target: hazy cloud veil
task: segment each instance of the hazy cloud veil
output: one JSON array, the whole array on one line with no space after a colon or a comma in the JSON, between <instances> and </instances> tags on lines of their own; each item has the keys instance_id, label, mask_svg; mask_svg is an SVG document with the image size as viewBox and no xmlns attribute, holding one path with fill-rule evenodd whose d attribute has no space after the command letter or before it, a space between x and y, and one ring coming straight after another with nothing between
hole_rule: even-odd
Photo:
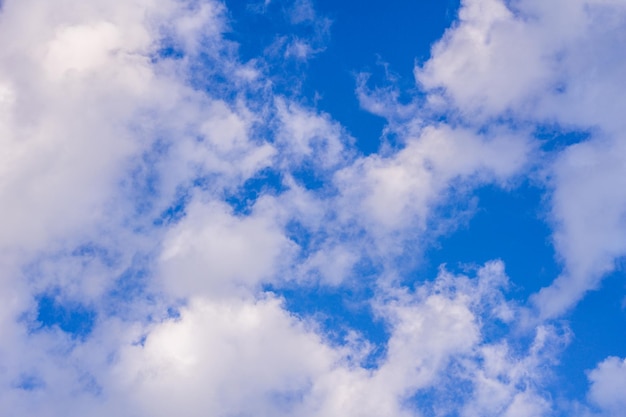
<instances>
[{"instance_id":1,"label":"hazy cloud veil","mask_svg":"<svg viewBox=\"0 0 626 417\"><path fill-rule=\"evenodd\" d=\"M306 35L274 38L263 55L244 61L230 32L231 16L225 3L209 0L4 0L0 5L0 410L2 416L372 416L617 416L625 410L626 361L616 352L587 372L589 384L581 398L562 398L553 381L560 355L575 338L563 318L609 273L615 271L626 252L626 81L626 3L621 0L463 0L454 23L433 47L430 59L414 68L415 89L401 102L396 86L378 88L355 75L354 92L363 108L386 118L385 135L394 135L396 142L368 155L358 150L351 133L334 118L281 84L271 69L299 72L332 41L332 23L309 0L283 1L289 25L306 25ZM512 300L504 263L498 258L460 273L441 266L436 276L415 277L415 267L426 248L473 216L473 191L488 185L508 192L530 176L544 186L552 241L563 270L551 284L526 299ZM362 327L328 326L336 309L318 315L290 309L289 294L350 294L382 336L370 336ZM537 132L547 127L580 138L558 146L545 146ZM250 4L249 13L265 13L271 2Z\"/></svg>"}]
</instances>

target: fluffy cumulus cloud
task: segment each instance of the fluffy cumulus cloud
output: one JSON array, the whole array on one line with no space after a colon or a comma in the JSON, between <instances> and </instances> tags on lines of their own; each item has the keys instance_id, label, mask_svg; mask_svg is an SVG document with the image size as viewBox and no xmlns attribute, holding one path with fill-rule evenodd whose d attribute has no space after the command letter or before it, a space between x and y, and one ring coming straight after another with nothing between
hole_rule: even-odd
<instances>
[{"instance_id":1,"label":"fluffy cumulus cloud","mask_svg":"<svg viewBox=\"0 0 626 417\"><path fill-rule=\"evenodd\" d=\"M270 61L297 59L298 71L325 48L332 34L331 20L319 14L313 1L284 2L287 24L305 28L301 37L271 37L264 55L244 60L228 32L232 21L226 4L212 0L53 1L7 0L0 5L0 414L11 416L369 416L552 416L574 408L575 400L553 401L553 369L573 337L560 319L617 264L626 252L626 151L623 139L626 59L621 53L626 37L626 4L617 0L534 1L464 0L454 23L433 47L430 59L414 68L418 92L401 104L395 87L370 90L359 76L356 94L363 108L386 118L384 135L396 138L368 156L360 152L346 127L278 83ZM457 274L441 266L436 276L420 277L414 263L433 241L458 227L473 213L472 192L486 185L509 191L527 175L545 185L553 243L562 264L561 275L527 300L511 300L504 262L495 260ZM620 415L626 371L623 359L609 357L587 373L590 384L586 398L577 398L581 415ZM369 328L350 322L329 328L326 314L344 315L331 306L323 314L295 308L288 296L295 294L361 294L357 307L368 311ZM537 138L537 131L548 126L583 139L553 147ZM250 13L263 13L273 5L269 1L248 7Z\"/></svg>"},{"instance_id":2,"label":"fluffy cumulus cloud","mask_svg":"<svg viewBox=\"0 0 626 417\"><path fill-rule=\"evenodd\" d=\"M602 411L608 415L619 415L624 408L625 400L623 395L621 389L626 381L626 362L616 357L609 357L589 373L588 376L591 382L591 387L589 393L589 397L595 405L599 406Z\"/></svg>"},{"instance_id":3,"label":"fluffy cumulus cloud","mask_svg":"<svg viewBox=\"0 0 626 417\"><path fill-rule=\"evenodd\" d=\"M340 416L415 415L417 409L436 411L441 407L456 408L464 415L517 415L525 409L540 415L548 410L548 402L533 384L543 378L547 355L542 351L558 350L562 340L552 329L540 328L529 346L515 352L504 337L488 340L482 320L510 321L516 313L516 307L507 303L501 291L507 282L502 263L494 262L478 270L475 277L455 276L443 270L433 282L414 289L396 287L383 292L375 302L376 313L388 327L390 335L385 347L385 354L377 359L375 367L364 366L373 346L357 334L352 334L339 344L324 338L315 322L299 318L286 311L281 300L270 293L260 297L223 296L217 297L193 296L178 315L158 322L128 325L113 317L103 321L89 339L77 344L54 331L21 337L51 349L47 352L21 350L4 374L13 374L12 387L3 394L2 408L21 415L138 415L163 416L178 413L185 415L265 415ZM443 400L439 405L423 406L418 399L424 392ZM447 406L444 401L452 390L460 399Z\"/></svg>"}]
</instances>

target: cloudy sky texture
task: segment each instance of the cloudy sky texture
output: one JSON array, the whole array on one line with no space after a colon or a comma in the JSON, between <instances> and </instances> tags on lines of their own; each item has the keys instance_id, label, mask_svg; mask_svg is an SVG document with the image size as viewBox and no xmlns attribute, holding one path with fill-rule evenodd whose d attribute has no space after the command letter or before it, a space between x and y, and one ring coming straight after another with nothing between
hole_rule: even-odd
<instances>
[{"instance_id":1,"label":"cloudy sky texture","mask_svg":"<svg viewBox=\"0 0 626 417\"><path fill-rule=\"evenodd\" d=\"M626 321L623 264L626 253L626 4L625 0L471 0L440 2L427 13L418 6L391 1L386 11L376 2L293 0L238 1L188 0L3 0L0 7L0 415L13 417L102 416L143 417L175 416L272 417L538 416L617 417L626 410ZM367 27L366 19L379 20L380 28ZM341 55L341 45L350 45L350 54Z\"/></svg>"}]
</instances>

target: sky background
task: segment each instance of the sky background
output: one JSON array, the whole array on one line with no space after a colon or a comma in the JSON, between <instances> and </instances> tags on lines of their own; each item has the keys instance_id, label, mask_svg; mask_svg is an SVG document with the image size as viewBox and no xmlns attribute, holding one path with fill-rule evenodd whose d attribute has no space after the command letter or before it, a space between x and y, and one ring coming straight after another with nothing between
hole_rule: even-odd
<instances>
[{"instance_id":1,"label":"sky background","mask_svg":"<svg viewBox=\"0 0 626 417\"><path fill-rule=\"evenodd\" d=\"M620 417L626 407L626 300L624 269L626 250L626 57L626 3L621 0L442 0L422 1L232 0L4 0L0 10L0 416L65 416L368 417L389 416Z\"/></svg>"}]
</instances>

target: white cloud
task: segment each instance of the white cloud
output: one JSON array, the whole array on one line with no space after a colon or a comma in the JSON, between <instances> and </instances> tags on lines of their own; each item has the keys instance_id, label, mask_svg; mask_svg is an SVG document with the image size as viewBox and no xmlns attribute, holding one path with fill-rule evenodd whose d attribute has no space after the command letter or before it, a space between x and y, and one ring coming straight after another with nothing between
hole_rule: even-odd
<instances>
[{"instance_id":1,"label":"white cloud","mask_svg":"<svg viewBox=\"0 0 626 417\"><path fill-rule=\"evenodd\" d=\"M313 165L324 170L335 168L349 162L349 151L345 148L353 141L339 124L333 121L328 114L317 114L295 103L290 103L282 98L277 98L275 103L278 122L276 137L278 145L281 146L281 157L294 168L300 166L305 162Z\"/></svg>"},{"instance_id":2,"label":"white cloud","mask_svg":"<svg viewBox=\"0 0 626 417\"><path fill-rule=\"evenodd\" d=\"M623 387L626 386L626 361L616 357L609 357L602 362L594 369L587 374L591 384L588 395L590 400L596 405L608 416L618 416L622 414L626 404L626 399L623 394Z\"/></svg>"},{"instance_id":3,"label":"white cloud","mask_svg":"<svg viewBox=\"0 0 626 417\"><path fill-rule=\"evenodd\" d=\"M406 146L399 151L386 157L375 154L358 160L336 174L336 182L343 195L341 217L354 216L377 236L400 230L410 233L424 232L432 219L431 214L437 206L447 201L448 195L455 191L463 193L465 187L470 188L487 183L499 183L504 185L523 168L533 148L526 139L504 131L498 131L484 135L477 134L468 129L454 128L444 124L436 126L428 126L405 138Z\"/></svg>"},{"instance_id":4,"label":"white cloud","mask_svg":"<svg viewBox=\"0 0 626 417\"><path fill-rule=\"evenodd\" d=\"M232 291L253 289L263 282L270 282L284 264L288 262L296 248L283 234L281 226L270 213L259 210L248 216L235 216L231 208L222 203L207 202L203 204L194 203L188 208L186 217L170 231L165 238L159 266L162 271L164 285L170 294L186 298L194 295L221 296Z\"/></svg>"},{"instance_id":5,"label":"white cloud","mask_svg":"<svg viewBox=\"0 0 626 417\"><path fill-rule=\"evenodd\" d=\"M157 52L164 23L156 18L159 13L180 7L175 3L162 3L158 14L151 2L116 3L100 2L77 6L70 2L62 7L44 2L6 2L2 9L0 82L3 86L3 131L2 184L0 190L4 222L1 246L25 244L31 247L66 233L75 233L87 226L102 221L107 203L117 191L117 185L132 168L133 159L149 148L157 138L158 131L149 125L175 129L178 115L168 113L177 106L189 108L190 93L184 85L150 62L151 56ZM214 21L205 21L205 27L221 26L213 15ZM174 14L178 17L184 13L177 10Z\"/></svg>"},{"instance_id":6,"label":"white cloud","mask_svg":"<svg viewBox=\"0 0 626 417\"><path fill-rule=\"evenodd\" d=\"M140 299L114 313L132 321L109 327L107 316L111 313L110 298L126 272L132 277L135 260L154 255L166 229L152 224L197 177L212 176L211 191L232 189L270 163L275 150L249 133L256 119L243 102L226 103L188 86L188 65L200 49L215 60L214 72L235 66L220 33L224 29L223 6L215 1L194 7L184 2L50 2L34 1L4 2L0 16L0 142L0 214L3 220L0 232L1 288L0 326L3 334L0 363L0 406L3 414L34 415L95 415L113 405L90 393L92 376L111 364L105 359L130 340L127 334L150 318L158 320L162 306L156 299ZM51 291L66 308L75 305L94 310L95 328L88 341L74 340L53 322L67 318L47 318L51 323L38 323L36 295ZM161 47L172 45L186 55L180 59L159 56ZM236 87L246 83L239 75L251 68L242 66L228 75ZM140 291L142 283L129 282L127 298ZM245 231L234 218L219 231L230 225L236 230ZM242 222L264 230L264 220ZM122 407L104 415L124 415ZM221 253L232 254L226 247Z\"/></svg>"},{"instance_id":7,"label":"white cloud","mask_svg":"<svg viewBox=\"0 0 626 417\"><path fill-rule=\"evenodd\" d=\"M314 6L310 0L296 0L293 4L289 13L291 21L294 24L313 21L317 18L317 14Z\"/></svg>"},{"instance_id":8,"label":"white cloud","mask_svg":"<svg viewBox=\"0 0 626 417\"><path fill-rule=\"evenodd\" d=\"M549 407L548 401L530 387L521 388L525 381L535 379L543 364L539 350L551 348L559 338L551 339L551 329L541 329L526 357L516 357L501 343L491 344L483 341L480 317L492 315L504 302L498 288L506 283L502 263L495 262L487 265L478 272L478 278L456 277L443 271L434 283L419 286L415 291L397 290L382 295L376 308L382 319L388 323L391 335L383 357L374 369L363 368L351 358L362 358L361 344L332 345L318 334L319 329L290 315L276 298L269 296L258 299L226 297L216 301L197 296L182 310L180 318L163 322L152 329L144 343L123 348L109 380L116 393L123 392L129 403L143 415L167 415L176 412L191 416L209 412L213 414L325 416L414 416L424 406L418 402L411 406L407 401L420 390L446 387L466 381L471 388L484 392L486 383L499 384L501 393L495 404L492 395L477 404L463 406L463 396L449 406L453 409L466 409L465 415L500 415L504 411L513 416L543 415ZM448 373L451 362L461 364L457 373Z\"/></svg>"},{"instance_id":9,"label":"white cloud","mask_svg":"<svg viewBox=\"0 0 626 417\"><path fill-rule=\"evenodd\" d=\"M604 275L615 269L616 260L626 255L626 195L625 191L626 162L622 156L626 154L623 142L612 138L597 138L590 141L572 146L562 153L554 165L554 189L551 199L553 210L553 218L556 225L554 240L556 247L565 260L565 271L551 286L542 290L537 296L536 301L541 307L544 314L548 315L558 314L570 307L588 290L596 288Z\"/></svg>"},{"instance_id":10,"label":"white cloud","mask_svg":"<svg viewBox=\"0 0 626 417\"><path fill-rule=\"evenodd\" d=\"M434 46L431 59L422 68L416 67L415 72L416 78L425 88L435 90L442 87L444 92L463 113L473 117L479 116L483 111L489 115L497 114L509 109L518 110L522 99L530 98L545 91L550 85L549 61L553 52L551 44L545 45L544 38L551 42L535 19L518 19L505 3L499 0L465 0L459 12L459 24L448 30L442 39Z\"/></svg>"},{"instance_id":11,"label":"white cloud","mask_svg":"<svg viewBox=\"0 0 626 417\"><path fill-rule=\"evenodd\" d=\"M332 366L338 358L336 353L323 345L317 336L283 310L276 299L249 301L227 298L216 302L208 302L198 298L183 312L179 320L164 323L152 331L143 346L129 347L122 352L115 373L143 415L164 416L174 413L188 416L240 414L264 416L289 415L320 372Z\"/></svg>"}]
</instances>

